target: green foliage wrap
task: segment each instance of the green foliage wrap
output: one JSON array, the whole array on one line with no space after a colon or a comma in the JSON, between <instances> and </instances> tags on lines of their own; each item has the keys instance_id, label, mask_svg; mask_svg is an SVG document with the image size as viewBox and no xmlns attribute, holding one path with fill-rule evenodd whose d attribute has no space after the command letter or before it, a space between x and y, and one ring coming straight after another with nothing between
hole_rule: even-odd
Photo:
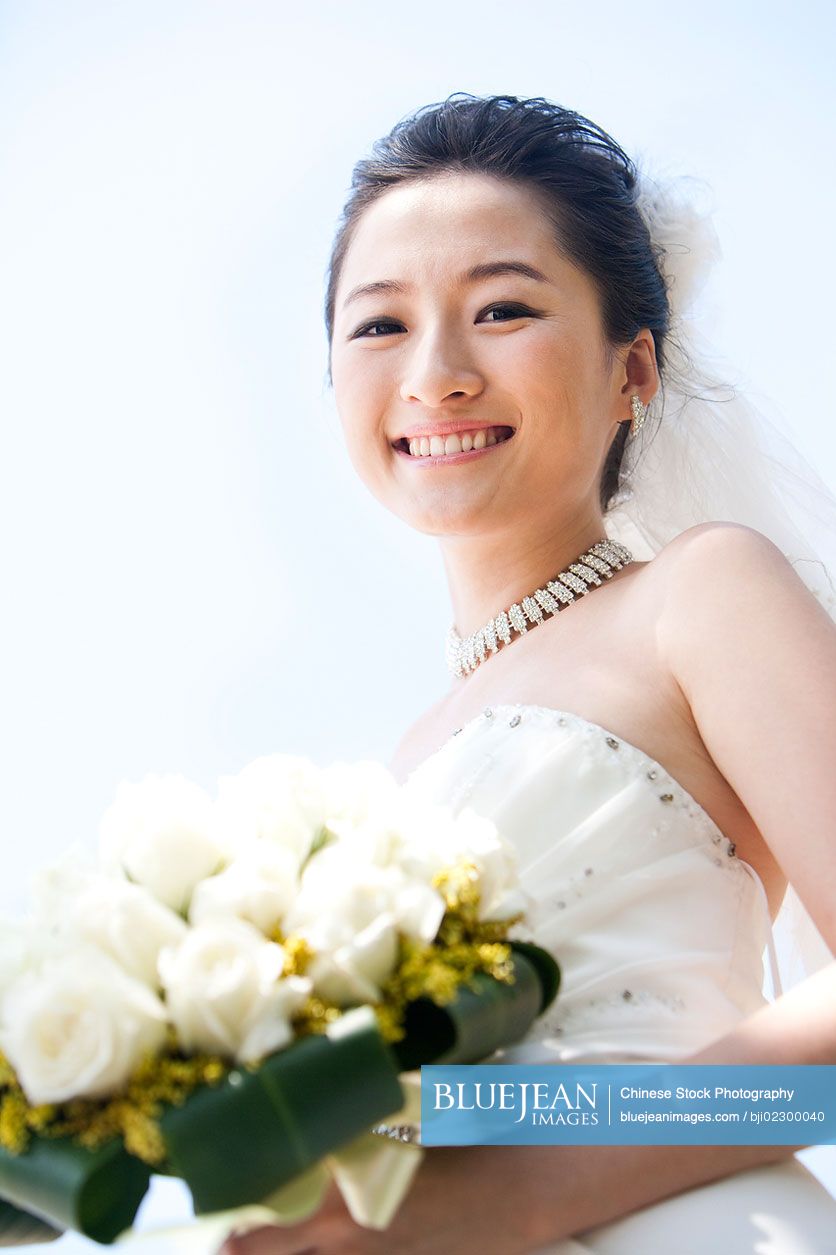
<instances>
[{"instance_id":1,"label":"green foliage wrap","mask_svg":"<svg viewBox=\"0 0 836 1255\"><path fill-rule=\"evenodd\" d=\"M347 1012L339 1022L339 1035L312 1035L267 1058L257 1070L235 1069L219 1086L195 1091L180 1108L170 1108L160 1121L172 1169L190 1186L196 1213L227 1209L262 1199L322 1158L324 1154L355 1138L372 1124L401 1108L405 1099L399 1082L397 1061L380 1034L374 1013L367 1007Z\"/></svg>"},{"instance_id":2,"label":"green foliage wrap","mask_svg":"<svg viewBox=\"0 0 836 1255\"><path fill-rule=\"evenodd\" d=\"M197 1215L260 1201L403 1106L404 1094L398 1075L427 1063L476 1063L500 1047L518 1040L556 995L561 977L553 956L531 943L512 941L513 984L479 973L444 1007L421 997L407 1007L406 1038L391 1046L383 1039L372 1007L351 1008L325 1032L305 1036L265 1059L256 1069L234 1068L220 1083L195 1090L181 1105L166 1108L159 1120L168 1158L158 1171L182 1177L190 1189ZM86 1149L71 1139L33 1136L29 1148L18 1156L0 1147L0 1245L36 1240L45 1241L70 1228L107 1245L131 1226L149 1183L151 1168L114 1138L96 1150Z\"/></svg>"},{"instance_id":3,"label":"green foliage wrap","mask_svg":"<svg viewBox=\"0 0 836 1255\"><path fill-rule=\"evenodd\" d=\"M0 1193L7 1202L61 1230L72 1228L101 1243L110 1243L131 1224L150 1181L151 1169L142 1161L126 1152L120 1140L114 1139L96 1150L88 1150L70 1139L33 1138L28 1150L19 1156L0 1149Z\"/></svg>"}]
</instances>

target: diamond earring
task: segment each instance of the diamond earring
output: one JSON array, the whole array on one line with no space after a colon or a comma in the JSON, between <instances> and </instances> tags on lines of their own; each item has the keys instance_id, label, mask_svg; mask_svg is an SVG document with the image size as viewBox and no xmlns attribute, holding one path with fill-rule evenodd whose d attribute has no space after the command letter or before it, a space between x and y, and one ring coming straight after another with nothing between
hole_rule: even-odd
<instances>
[{"instance_id":1,"label":"diamond earring","mask_svg":"<svg viewBox=\"0 0 836 1255\"><path fill-rule=\"evenodd\" d=\"M641 429L646 417L647 411L649 407L644 405L638 395L634 394L631 398L631 404L633 423L632 429L634 433Z\"/></svg>"}]
</instances>

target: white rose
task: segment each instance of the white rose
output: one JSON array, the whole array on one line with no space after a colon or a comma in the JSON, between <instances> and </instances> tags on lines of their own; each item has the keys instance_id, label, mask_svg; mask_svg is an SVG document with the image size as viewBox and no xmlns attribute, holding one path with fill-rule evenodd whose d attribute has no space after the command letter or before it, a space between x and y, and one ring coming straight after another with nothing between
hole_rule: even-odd
<instances>
[{"instance_id":1,"label":"white rose","mask_svg":"<svg viewBox=\"0 0 836 1255\"><path fill-rule=\"evenodd\" d=\"M410 939L427 943L432 942L436 937L446 909L446 902L438 890L428 885L413 880L406 882L403 888L395 895L391 909L400 932Z\"/></svg>"},{"instance_id":2,"label":"white rose","mask_svg":"<svg viewBox=\"0 0 836 1255\"><path fill-rule=\"evenodd\" d=\"M500 834L493 823L469 807L465 807L456 816L456 826L461 845L461 855L474 861L479 876L480 902L479 918L484 921L498 920L528 909L530 899L519 884L519 863L517 848Z\"/></svg>"},{"instance_id":3,"label":"white rose","mask_svg":"<svg viewBox=\"0 0 836 1255\"><path fill-rule=\"evenodd\" d=\"M329 820L329 825L338 829L340 840L333 846L325 846L324 854L339 854L348 860L384 867L401 866L428 883L435 863L432 859L414 859L413 852L429 849L434 851L440 840L449 841L448 829L455 831L456 820L449 807L409 796L396 786L390 790L384 787L369 802L364 814L359 807L351 817L351 821Z\"/></svg>"},{"instance_id":4,"label":"white rose","mask_svg":"<svg viewBox=\"0 0 836 1255\"><path fill-rule=\"evenodd\" d=\"M383 986L397 963L399 933L429 942L435 937L446 905L435 889L410 879L397 867L384 868L348 862L338 845L324 850L306 867L303 888L284 921L284 929L303 936L318 954L306 970L318 995L343 1006L356 1002L378 1002Z\"/></svg>"},{"instance_id":5,"label":"white rose","mask_svg":"<svg viewBox=\"0 0 836 1255\"><path fill-rule=\"evenodd\" d=\"M415 925L420 914L434 916L443 909L443 900L434 889L409 876L398 866L377 866L351 857L351 852L341 843L323 850L306 866L297 897L285 916L283 926L287 932L297 932L303 928L317 939L317 944L329 948L342 944L383 914ZM433 923L425 921L419 935L426 936ZM419 910L419 901L426 910Z\"/></svg>"},{"instance_id":6,"label":"white rose","mask_svg":"<svg viewBox=\"0 0 836 1255\"><path fill-rule=\"evenodd\" d=\"M189 911L190 922L195 925L210 919L236 917L252 923L263 933L269 933L277 926L292 903L298 890L298 863L295 855L286 848L262 839L252 842L225 870L200 882L194 890Z\"/></svg>"},{"instance_id":7,"label":"white rose","mask_svg":"<svg viewBox=\"0 0 836 1255\"><path fill-rule=\"evenodd\" d=\"M351 860L384 867L399 864L404 848L414 839L431 831L432 820L438 808L422 805L406 795L385 767L374 761L348 764L336 763L323 772L327 780L328 828L339 837L336 848L345 846L344 855ZM324 847L329 853L333 847L329 844Z\"/></svg>"},{"instance_id":8,"label":"white rose","mask_svg":"<svg viewBox=\"0 0 836 1255\"><path fill-rule=\"evenodd\" d=\"M300 866L306 859L325 822L326 809L321 770L311 761L303 757L277 753L256 758L236 775L221 776L218 784L217 807L218 821L226 842L231 849L238 849L260 838L291 850Z\"/></svg>"},{"instance_id":9,"label":"white rose","mask_svg":"<svg viewBox=\"0 0 836 1255\"><path fill-rule=\"evenodd\" d=\"M0 1046L8 1057L31 1104L57 1103L80 1097L103 1098L120 1091L146 1052L159 1050L165 1038L166 1012L159 999L143 984L127 975L117 964L95 948L81 945L65 954L44 959L34 972L25 973L7 989L0 1003Z\"/></svg>"},{"instance_id":10,"label":"white rose","mask_svg":"<svg viewBox=\"0 0 836 1255\"><path fill-rule=\"evenodd\" d=\"M333 950L318 953L308 966L307 973L317 995L341 1007L362 1003L376 1003L382 997L382 986L394 970L398 955L398 935L395 922L391 916L382 914L345 944Z\"/></svg>"},{"instance_id":11,"label":"white rose","mask_svg":"<svg viewBox=\"0 0 836 1255\"><path fill-rule=\"evenodd\" d=\"M180 945L161 951L160 968L170 1016L185 1051L218 1053L244 1063L254 1061L290 1043L293 1033L289 1020L311 991L311 981L297 976L281 978L284 962L283 948L265 939L254 926L237 919L217 919L195 926Z\"/></svg>"},{"instance_id":12,"label":"white rose","mask_svg":"<svg viewBox=\"0 0 836 1255\"><path fill-rule=\"evenodd\" d=\"M439 871L465 860L473 863L477 871L480 896L479 918L484 921L498 920L528 909L531 900L519 883L518 853L515 846L500 835L493 821L464 806L455 816L445 807L437 807L432 814L424 811L409 833L401 854L401 864L408 873L422 880L430 880Z\"/></svg>"},{"instance_id":13,"label":"white rose","mask_svg":"<svg viewBox=\"0 0 836 1255\"><path fill-rule=\"evenodd\" d=\"M375 812L371 812L362 819L354 820L330 816L327 822L329 831L337 838L327 842L319 849L306 868L315 866L324 855L342 858L350 865L388 867L399 864L404 839L397 823L397 816L389 809L382 807Z\"/></svg>"},{"instance_id":14,"label":"white rose","mask_svg":"<svg viewBox=\"0 0 836 1255\"><path fill-rule=\"evenodd\" d=\"M351 842L341 841L324 849L306 866L297 898L284 919L283 926L287 932L296 931L303 925L314 929L320 945L333 947L344 943L383 914L390 915L403 933L416 940L430 941L435 937L445 910L445 903L440 893L429 884L407 873L398 864L384 865L368 862L356 854Z\"/></svg>"},{"instance_id":15,"label":"white rose","mask_svg":"<svg viewBox=\"0 0 836 1255\"><path fill-rule=\"evenodd\" d=\"M183 914L187 908L191 893L196 883L222 867L228 858L216 831L216 816L211 798L201 787L180 775L147 775L141 783L124 781L119 784L114 802L105 813L100 824L100 851L103 864L108 869L122 871L129 879L142 885L167 906Z\"/></svg>"},{"instance_id":16,"label":"white rose","mask_svg":"<svg viewBox=\"0 0 836 1255\"><path fill-rule=\"evenodd\" d=\"M329 826L336 830L351 829L392 808L399 797L400 790L394 777L383 764L376 760L361 760L347 763L340 761L331 764L321 770L321 775Z\"/></svg>"},{"instance_id":17,"label":"white rose","mask_svg":"<svg viewBox=\"0 0 836 1255\"><path fill-rule=\"evenodd\" d=\"M73 941L79 939L96 946L115 960L130 974L156 990L160 983L157 965L158 956L162 946L173 944L185 935L187 927L182 918L141 886L94 869L90 870L66 858L35 874L34 897L36 918L44 930L50 928L54 935Z\"/></svg>"}]
</instances>

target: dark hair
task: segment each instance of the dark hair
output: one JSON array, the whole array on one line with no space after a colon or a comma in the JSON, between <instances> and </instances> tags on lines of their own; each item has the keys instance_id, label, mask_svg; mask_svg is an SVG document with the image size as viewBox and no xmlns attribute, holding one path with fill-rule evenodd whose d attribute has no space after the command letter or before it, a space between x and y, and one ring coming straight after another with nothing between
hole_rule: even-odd
<instances>
[{"instance_id":1,"label":"dark hair","mask_svg":"<svg viewBox=\"0 0 836 1255\"><path fill-rule=\"evenodd\" d=\"M443 171L478 172L527 186L537 197L554 228L558 250L590 276L599 291L607 350L631 342L640 329L648 326L654 337L658 370L663 373L665 341L670 322L668 295L653 242L636 202L637 168L618 143L596 124L577 113L540 97L523 99L508 95L481 97L458 91L442 102L425 106L396 124L388 135L374 143L371 156L359 161L353 169L350 194L339 223L328 268L325 317L329 348L329 380L336 289L345 257L362 213L391 187L430 179ZM601 510L606 511L619 489L619 475L631 422L624 420L608 451L600 487Z\"/></svg>"}]
</instances>

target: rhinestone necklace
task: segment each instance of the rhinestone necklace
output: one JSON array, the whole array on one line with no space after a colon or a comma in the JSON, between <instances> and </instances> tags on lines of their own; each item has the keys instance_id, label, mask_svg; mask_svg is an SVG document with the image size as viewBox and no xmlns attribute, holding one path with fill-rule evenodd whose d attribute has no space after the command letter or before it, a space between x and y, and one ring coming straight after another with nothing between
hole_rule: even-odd
<instances>
[{"instance_id":1,"label":"rhinestone necklace","mask_svg":"<svg viewBox=\"0 0 836 1255\"><path fill-rule=\"evenodd\" d=\"M498 614L476 632L463 639L452 625L448 632L445 649L447 666L454 675L460 678L471 672L492 653L511 642L513 632L523 635L530 625L537 625L595 587L602 584L602 578L611 579L614 570L629 564L633 559L632 553L620 542L604 537L545 585Z\"/></svg>"}]
</instances>

